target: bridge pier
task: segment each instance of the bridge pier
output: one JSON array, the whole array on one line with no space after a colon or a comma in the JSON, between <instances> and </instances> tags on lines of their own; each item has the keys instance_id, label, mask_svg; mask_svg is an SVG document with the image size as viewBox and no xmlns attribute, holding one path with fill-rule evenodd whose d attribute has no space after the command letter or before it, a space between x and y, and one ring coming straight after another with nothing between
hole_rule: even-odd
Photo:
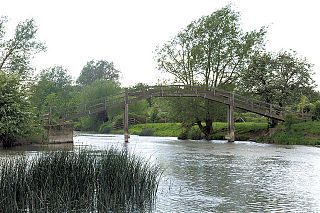
<instances>
[{"instance_id":1,"label":"bridge pier","mask_svg":"<svg viewBox=\"0 0 320 213\"><path fill-rule=\"evenodd\" d=\"M129 141L128 141L129 139L129 135L128 130L129 122L128 107L128 97L127 92L125 96L124 112L123 119L124 135L124 140L127 144Z\"/></svg>"},{"instance_id":2,"label":"bridge pier","mask_svg":"<svg viewBox=\"0 0 320 213\"><path fill-rule=\"evenodd\" d=\"M234 142L235 140L235 133L234 116L234 94L230 94L229 101L227 114L228 128L228 134L225 138L229 141L227 142Z\"/></svg>"},{"instance_id":3,"label":"bridge pier","mask_svg":"<svg viewBox=\"0 0 320 213\"><path fill-rule=\"evenodd\" d=\"M50 144L70 143L73 143L73 131L74 127L73 123L62 123L64 124L48 125L44 126L44 130L45 128L47 131L47 140L46 142Z\"/></svg>"}]
</instances>

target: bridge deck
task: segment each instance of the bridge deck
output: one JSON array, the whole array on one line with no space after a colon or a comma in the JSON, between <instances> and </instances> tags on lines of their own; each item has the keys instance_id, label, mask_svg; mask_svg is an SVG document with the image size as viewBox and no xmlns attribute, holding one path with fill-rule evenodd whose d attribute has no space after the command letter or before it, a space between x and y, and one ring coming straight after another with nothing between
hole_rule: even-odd
<instances>
[{"instance_id":1,"label":"bridge deck","mask_svg":"<svg viewBox=\"0 0 320 213\"><path fill-rule=\"evenodd\" d=\"M131 103L152 97L199 97L207 99L228 105L267 117L283 121L283 115L287 113L291 112L284 108L254 99L246 97L230 92L221 89L196 86L176 85L170 85L166 86L151 86L125 92L106 97L101 98L62 109L55 112L53 114L59 116L59 121L67 121L106 110L110 108L124 106L125 103Z\"/></svg>"}]
</instances>

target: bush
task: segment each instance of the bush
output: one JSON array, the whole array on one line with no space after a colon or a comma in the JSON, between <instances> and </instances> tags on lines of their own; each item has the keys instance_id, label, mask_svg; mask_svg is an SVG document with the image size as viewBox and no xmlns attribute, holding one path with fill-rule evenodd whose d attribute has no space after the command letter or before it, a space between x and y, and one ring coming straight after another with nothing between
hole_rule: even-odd
<instances>
[{"instance_id":1,"label":"bush","mask_svg":"<svg viewBox=\"0 0 320 213\"><path fill-rule=\"evenodd\" d=\"M287 129L291 129L292 125L297 123L299 122L298 118L296 114L285 114L284 116L284 120L285 120L284 124Z\"/></svg>"},{"instance_id":2,"label":"bush","mask_svg":"<svg viewBox=\"0 0 320 213\"><path fill-rule=\"evenodd\" d=\"M311 111L312 115L312 120L316 120L319 121L320 119L320 100L319 100L314 103Z\"/></svg>"},{"instance_id":3,"label":"bush","mask_svg":"<svg viewBox=\"0 0 320 213\"><path fill-rule=\"evenodd\" d=\"M107 134L111 132L113 124L110 122L104 122L104 123L100 125L99 129L99 133L103 133Z\"/></svg>"},{"instance_id":4,"label":"bush","mask_svg":"<svg viewBox=\"0 0 320 213\"><path fill-rule=\"evenodd\" d=\"M149 128L144 128L146 129L142 129L141 134L140 132L139 136L153 136L154 130Z\"/></svg>"},{"instance_id":5,"label":"bush","mask_svg":"<svg viewBox=\"0 0 320 213\"><path fill-rule=\"evenodd\" d=\"M188 129L185 129L179 134L178 139L185 140L189 139L188 138Z\"/></svg>"},{"instance_id":6,"label":"bush","mask_svg":"<svg viewBox=\"0 0 320 213\"><path fill-rule=\"evenodd\" d=\"M201 140L203 138L202 135L202 134L198 127L193 127L195 128L191 128L188 134L188 138L192 139L193 140Z\"/></svg>"}]
</instances>

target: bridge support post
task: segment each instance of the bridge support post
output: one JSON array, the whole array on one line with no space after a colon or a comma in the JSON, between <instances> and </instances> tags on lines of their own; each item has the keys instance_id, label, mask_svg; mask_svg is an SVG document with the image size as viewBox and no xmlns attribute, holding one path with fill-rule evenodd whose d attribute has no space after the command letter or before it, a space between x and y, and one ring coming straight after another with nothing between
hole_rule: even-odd
<instances>
[{"instance_id":1,"label":"bridge support post","mask_svg":"<svg viewBox=\"0 0 320 213\"><path fill-rule=\"evenodd\" d=\"M228 106L227 118L228 124L228 134L225 138L229 141L227 142L234 142L235 140L235 133L234 116L234 95L232 94L229 99L230 103Z\"/></svg>"},{"instance_id":2,"label":"bridge support post","mask_svg":"<svg viewBox=\"0 0 320 213\"><path fill-rule=\"evenodd\" d=\"M126 142L130 142L128 141L129 137L128 128L129 122L128 107L128 95L126 92L125 97L124 112L123 119L124 135L124 141Z\"/></svg>"}]
</instances>

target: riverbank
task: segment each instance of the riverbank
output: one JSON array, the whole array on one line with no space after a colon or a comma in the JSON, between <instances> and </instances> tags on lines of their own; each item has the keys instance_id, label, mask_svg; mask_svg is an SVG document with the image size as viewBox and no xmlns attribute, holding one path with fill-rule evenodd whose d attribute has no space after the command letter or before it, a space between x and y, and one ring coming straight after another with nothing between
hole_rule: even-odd
<instances>
[{"instance_id":1,"label":"riverbank","mask_svg":"<svg viewBox=\"0 0 320 213\"><path fill-rule=\"evenodd\" d=\"M293 124L289 128L282 124L275 128L268 129L268 123L256 123L252 122L240 123L235 123L235 136L237 141L253 141L267 143L301 145L320 145L320 122L312 121ZM187 131L181 125L181 123L147 123L145 124L141 124L131 125L129 128L129 134L133 135L150 136L173 137L178 137L182 139L202 139L203 136L196 125ZM217 122L213 124L214 134L211 135L210 140L224 140L227 133L227 123ZM123 130L113 130L109 133L116 134L123 134Z\"/></svg>"}]
</instances>

